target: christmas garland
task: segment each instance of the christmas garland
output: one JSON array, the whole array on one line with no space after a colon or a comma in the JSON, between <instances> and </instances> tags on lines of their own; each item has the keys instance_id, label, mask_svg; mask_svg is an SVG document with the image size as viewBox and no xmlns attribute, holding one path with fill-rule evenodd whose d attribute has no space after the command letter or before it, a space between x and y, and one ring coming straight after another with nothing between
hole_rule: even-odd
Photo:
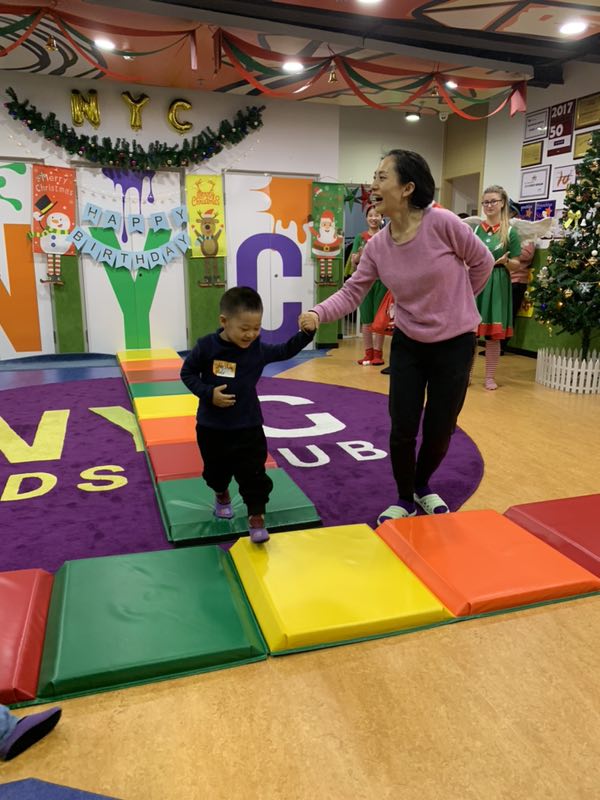
<instances>
[{"instance_id":1,"label":"christmas garland","mask_svg":"<svg viewBox=\"0 0 600 800\"><path fill-rule=\"evenodd\" d=\"M203 162L220 153L225 147L238 144L263 125L262 113L266 107L248 106L245 111L238 111L233 121L222 120L216 133L208 126L197 135L176 145L155 141L146 149L134 140L132 142L119 138L113 143L111 138L105 136L98 142L98 136L78 135L73 128L59 122L54 112L44 116L27 100L21 102L12 88L7 88L7 93L11 99L5 106L10 116L65 150L72 156L79 156L95 164L139 171L173 167L185 167Z\"/></svg>"}]
</instances>

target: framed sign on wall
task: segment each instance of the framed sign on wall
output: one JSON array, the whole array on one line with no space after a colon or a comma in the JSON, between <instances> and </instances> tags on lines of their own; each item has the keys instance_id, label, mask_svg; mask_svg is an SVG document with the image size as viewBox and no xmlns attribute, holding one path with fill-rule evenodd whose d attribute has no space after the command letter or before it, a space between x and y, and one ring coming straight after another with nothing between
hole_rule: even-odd
<instances>
[{"instance_id":1,"label":"framed sign on wall","mask_svg":"<svg viewBox=\"0 0 600 800\"><path fill-rule=\"evenodd\" d=\"M527 142L535 139L539 139L546 136L548 127L548 121L549 109L547 108L540 110L531 112L525 115L525 127L523 141Z\"/></svg>"},{"instance_id":2,"label":"framed sign on wall","mask_svg":"<svg viewBox=\"0 0 600 800\"><path fill-rule=\"evenodd\" d=\"M528 201L548 198L551 172L551 165L542 165L535 168L521 171L520 199L524 201Z\"/></svg>"}]
</instances>

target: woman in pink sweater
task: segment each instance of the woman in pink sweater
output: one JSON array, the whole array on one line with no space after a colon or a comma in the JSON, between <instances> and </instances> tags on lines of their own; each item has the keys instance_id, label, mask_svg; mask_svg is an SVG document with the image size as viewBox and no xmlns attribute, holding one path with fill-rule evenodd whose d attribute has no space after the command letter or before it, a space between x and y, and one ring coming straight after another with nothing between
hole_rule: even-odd
<instances>
[{"instance_id":1,"label":"woman in pink sweater","mask_svg":"<svg viewBox=\"0 0 600 800\"><path fill-rule=\"evenodd\" d=\"M395 329L391 343L389 412L391 417L390 456L399 499L381 513L377 520L415 516L417 503L428 514L449 512L448 506L428 483L445 456L465 397L476 340L474 332L480 321L474 298L484 288L493 266L493 257L487 248L459 218L449 211L430 207L434 197L434 181L426 161L417 153L393 149L381 161L373 179L371 199L379 212L391 221L367 243L356 272L338 292L300 317L300 326L307 331L315 330L321 322L330 322L345 316L357 307L377 277L390 289L395 299ZM416 440L422 416L422 443L417 457Z\"/></svg>"}]
</instances>

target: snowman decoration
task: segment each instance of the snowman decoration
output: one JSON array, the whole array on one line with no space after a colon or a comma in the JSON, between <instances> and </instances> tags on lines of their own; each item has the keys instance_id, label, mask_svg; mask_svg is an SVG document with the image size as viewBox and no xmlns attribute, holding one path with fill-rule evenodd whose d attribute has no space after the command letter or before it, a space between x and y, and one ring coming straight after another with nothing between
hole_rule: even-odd
<instances>
[{"instance_id":1,"label":"snowman decoration","mask_svg":"<svg viewBox=\"0 0 600 800\"><path fill-rule=\"evenodd\" d=\"M30 234L30 238L39 238L41 250L47 255L47 278L41 279L41 283L50 283L56 285L64 285L61 276L61 257L66 254L72 245L69 235L71 227L71 220L67 214L57 211L53 211L55 204L45 195L35 204L37 210L33 212L33 218L39 223L41 230Z\"/></svg>"}]
</instances>

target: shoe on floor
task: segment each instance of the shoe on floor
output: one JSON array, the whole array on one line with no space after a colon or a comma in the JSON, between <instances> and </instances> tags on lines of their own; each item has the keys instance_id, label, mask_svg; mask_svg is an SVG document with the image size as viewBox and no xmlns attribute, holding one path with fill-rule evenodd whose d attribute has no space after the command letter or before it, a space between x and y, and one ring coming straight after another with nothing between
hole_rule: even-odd
<instances>
[{"instance_id":1,"label":"shoe on floor","mask_svg":"<svg viewBox=\"0 0 600 800\"><path fill-rule=\"evenodd\" d=\"M57 725L62 713L60 707L54 707L45 711L21 718L12 732L0 745L0 760L9 761L46 736Z\"/></svg>"},{"instance_id":2,"label":"shoe on floor","mask_svg":"<svg viewBox=\"0 0 600 800\"><path fill-rule=\"evenodd\" d=\"M267 529L264 526L265 522L264 519L264 515L260 514L249 515L249 533L251 541L258 544L263 543L269 540L270 536Z\"/></svg>"},{"instance_id":3,"label":"shoe on floor","mask_svg":"<svg viewBox=\"0 0 600 800\"><path fill-rule=\"evenodd\" d=\"M416 509L410 510L401 505L391 505L380 514L377 519L377 523L380 524L388 520L407 518L416 516Z\"/></svg>"},{"instance_id":4,"label":"shoe on floor","mask_svg":"<svg viewBox=\"0 0 600 800\"><path fill-rule=\"evenodd\" d=\"M356 362L360 365L365 366L371 365L373 359L374 353L374 349L370 348L365 351L364 357Z\"/></svg>"},{"instance_id":5,"label":"shoe on floor","mask_svg":"<svg viewBox=\"0 0 600 800\"><path fill-rule=\"evenodd\" d=\"M388 366L381 370L381 374L390 375L391 373L391 368Z\"/></svg>"},{"instance_id":6,"label":"shoe on floor","mask_svg":"<svg viewBox=\"0 0 600 800\"><path fill-rule=\"evenodd\" d=\"M415 492L414 497L415 501L428 515L449 513L449 509L445 502L438 494L431 492L425 493L420 495Z\"/></svg>"},{"instance_id":7,"label":"shoe on floor","mask_svg":"<svg viewBox=\"0 0 600 800\"><path fill-rule=\"evenodd\" d=\"M373 356L370 362L372 366L384 366L385 362L382 356L382 351L374 350L373 352Z\"/></svg>"},{"instance_id":8,"label":"shoe on floor","mask_svg":"<svg viewBox=\"0 0 600 800\"><path fill-rule=\"evenodd\" d=\"M485 381L484 385L486 390L490 390L491 391L495 390L499 387L493 379L485 379Z\"/></svg>"}]
</instances>

